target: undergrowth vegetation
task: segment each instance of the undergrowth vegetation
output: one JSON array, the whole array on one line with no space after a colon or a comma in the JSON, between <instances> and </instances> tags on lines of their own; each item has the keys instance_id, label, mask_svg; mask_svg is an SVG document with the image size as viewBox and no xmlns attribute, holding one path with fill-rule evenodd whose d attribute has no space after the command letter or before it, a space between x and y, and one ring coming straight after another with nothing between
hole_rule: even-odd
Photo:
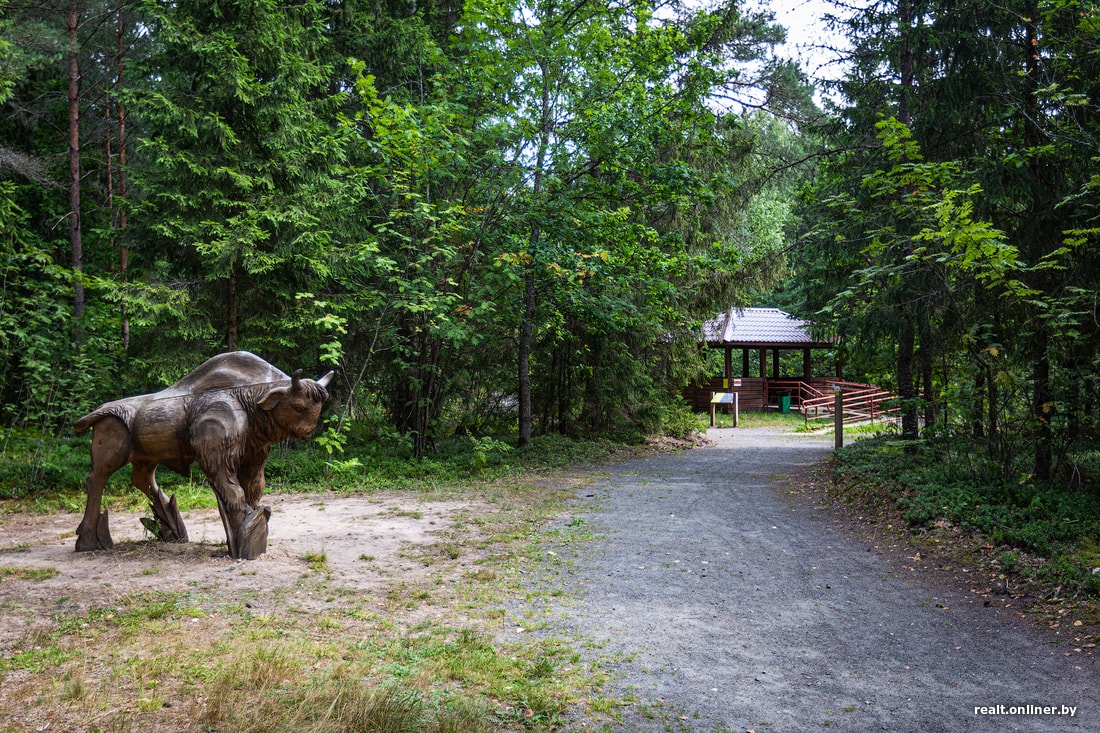
<instances>
[{"instance_id":1,"label":"undergrowth vegetation","mask_svg":"<svg viewBox=\"0 0 1100 733\"><path fill-rule=\"evenodd\" d=\"M385 441L369 436L353 437L340 453L331 454L314 442L288 441L272 446L266 469L269 492L427 490L457 482L486 481L513 475L526 475L573 465L599 463L618 455L626 455L641 444L640 436L618 436L580 440L554 434L535 437L527 449L517 450L510 441L494 438L461 436L439 441L433 454L414 459L411 448L400 440ZM21 509L35 511L82 510L84 502L84 481L90 466L88 436L58 435L12 428L0 444L0 500L13 500ZM214 496L198 466L192 466L189 476L180 476L161 466L157 473L158 484L177 499L181 510L215 507ZM106 507L140 508L147 502L142 494L129 486L129 469L122 469L109 480L105 494Z\"/></svg>"},{"instance_id":2,"label":"undergrowth vegetation","mask_svg":"<svg viewBox=\"0 0 1100 733\"><path fill-rule=\"evenodd\" d=\"M968 469L969 463L939 445L898 440L887 435L852 442L837 453L834 481L847 490L897 507L910 527L918 531L946 523L963 528L981 541L1000 549L1000 563L1006 572L1018 572L1100 596L1100 486L1087 484L1070 487L1039 484L1029 475L997 483L976 478ZM1021 552L1042 559L1038 565L1018 563Z\"/></svg>"}]
</instances>

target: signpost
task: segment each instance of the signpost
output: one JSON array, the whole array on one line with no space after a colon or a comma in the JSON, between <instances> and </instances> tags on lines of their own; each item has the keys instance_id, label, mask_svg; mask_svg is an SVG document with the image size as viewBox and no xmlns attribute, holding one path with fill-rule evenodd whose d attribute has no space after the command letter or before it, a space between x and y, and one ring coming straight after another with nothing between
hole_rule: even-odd
<instances>
[{"instance_id":1,"label":"signpost","mask_svg":"<svg viewBox=\"0 0 1100 733\"><path fill-rule=\"evenodd\" d=\"M734 427L739 426L739 396L737 392L718 392L713 394L710 404L710 426L714 428L716 421L716 409L718 405L733 405Z\"/></svg>"}]
</instances>

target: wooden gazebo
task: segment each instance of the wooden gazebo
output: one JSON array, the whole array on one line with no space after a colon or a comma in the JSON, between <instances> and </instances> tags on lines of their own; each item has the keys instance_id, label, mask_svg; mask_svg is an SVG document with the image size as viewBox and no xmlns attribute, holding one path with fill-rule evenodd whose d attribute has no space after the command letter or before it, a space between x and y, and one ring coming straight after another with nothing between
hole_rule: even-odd
<instances>
[{"instance_id":1,"label":"wooden gazebo","mask_svg":"<svg viewBox=\"0 0 1100 733\"><path fill-rule=\"evenodd\" d=\"M724 372L702 384L690 386L684 392L685 399L697 410L707 410L714 392L737 392L741 411L763 411L770 405L778 405L780 397L789 396L793 405L799 405L806 387L823 389L825 385L841 379L841 364L831 359L828 368L831 374L815 376L813 351L835 349L833 341L814 338L811 322L796 318L778 308L752 308L733 308L703 323L703 336L708 347L724 350ZM783 352L801 352L800 368L791 366L791 359L781 359ZM787 370L801 373L781 374L784 362ZM735 359L734 351L740 351L740 359ZM825 367L819 358L818 369Z\"/></svg>"}]
</instances>

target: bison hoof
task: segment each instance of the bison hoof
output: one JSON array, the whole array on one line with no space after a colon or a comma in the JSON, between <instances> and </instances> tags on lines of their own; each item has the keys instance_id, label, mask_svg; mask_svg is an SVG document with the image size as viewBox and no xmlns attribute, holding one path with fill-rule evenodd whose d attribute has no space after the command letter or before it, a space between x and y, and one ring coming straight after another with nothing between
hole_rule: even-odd
<instances>
[{"instance_id":1,"label":"bison hoof","mask_svg":"<svg viewBox=\"0 0 1100 733\"><path fill-rule=\"evenodd\" d=\"M154 519L142 518L142 522L154 537L165 542L188 542L188 536L186 528L177 506L175 494L173 495L167 504L156 501L149 503L154 515Z\"/></svg>"},{"instance_id":2,"label":"bison hoof","mask_svg":"<svg viewBox=\"0 0 1100 733\"><path fill-rule=\"evenodd\" d=\"M89 523L86 518L78 525L77 533L76 552L106 550L113 547L113 541L110 535L108 515L107 510L102 510L93 522Z\"/></svg>"},{"instance_id":3,"label":"bison hoof","mask_svg":"<svg viewBox=\"0 0 1100 733\"><path fill-rule=\"evenodd\" d=\"M250 560L255 559L267 551L268 523L271 512L270 506L262 506L251 510L247 513L240 526L237 545L237 559L245 559Z\"/></svg>"},{"instance_id":4,"label":"bison hoof","mask_svg":"<svg viewBox=\"0 0 1100 733\"><path fill-rule=\"evenodd\" d=\"M166 523L158 517L141 517L140 520L145 529L152 537L161 542L187 542L186 535L182 538Z\"/></svg>"}]
</instances>

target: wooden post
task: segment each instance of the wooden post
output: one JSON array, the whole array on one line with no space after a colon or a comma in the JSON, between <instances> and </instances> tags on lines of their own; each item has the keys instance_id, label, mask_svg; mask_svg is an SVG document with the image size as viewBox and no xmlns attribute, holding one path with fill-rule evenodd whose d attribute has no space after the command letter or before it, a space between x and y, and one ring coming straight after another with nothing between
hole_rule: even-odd
<instances>
[{"instance_id":1,"label":"wooden post","mask_svg":"<svg viewBox=\"0 0 1100 733\"><path fill-rule=\"evenodd\" d=\"M750 368L749 349L745 346L742 350L742 369L741 376L745 378L750 377Z\"/></svg>"},{"instance_id":2,"label":"wooden post","mask_svg":"<svg viewBox=\"0 0 1100 733\"><path fill-rule=\"evenodd\" d=\"M779 379L780 375L780 349L776 346L772 351L772 379Z\"/></svg>"},{"instance_id":3,"label":"wooden post","mask_svg":"<svg viewBox=\"0 0 1100 733\"><path fill-rule=\"evenodd\" d=\"M732 384L732 347L727 345L724 354L725 358L724 363L724 368L725 380L723 388L729 390Z\"/></svg>"},{"instance_id":4,"label":"wooden post","mask_svg":"<svg viewBox=\"0 0 1100 733\"><path fill-rule=\"evenodd\" d=\"M843 447L843 395L840 385L833 386L835 396L834 409L834 432L835 436L834 443L834 448L839 449Z\"/></svg>"},{"instance_id":5,"label":"wooden post","mask_svg":"<svg viewBox=\"0 0 1100 733\"><path fill-rule=\"evenodd\" d=\"M805 347L803 350L803 376L804 380L809 381L812 376L812 362L811 351L809 347Z\"/></svg>"}]
</instances>

